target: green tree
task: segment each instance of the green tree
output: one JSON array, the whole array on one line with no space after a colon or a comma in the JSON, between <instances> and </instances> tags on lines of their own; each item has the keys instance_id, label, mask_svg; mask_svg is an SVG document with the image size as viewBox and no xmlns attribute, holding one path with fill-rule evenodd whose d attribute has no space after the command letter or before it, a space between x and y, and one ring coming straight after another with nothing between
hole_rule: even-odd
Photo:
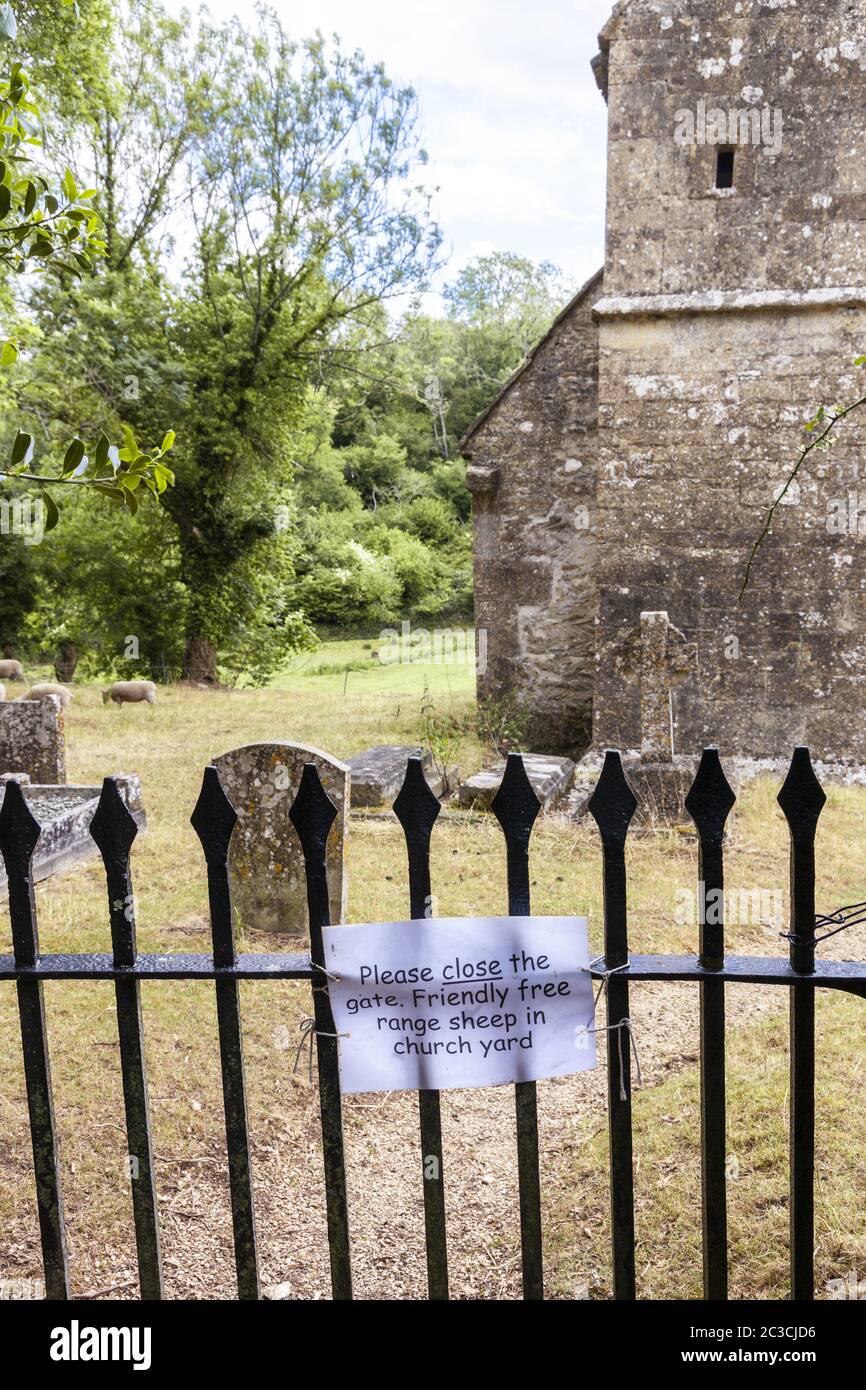
<instances>
[{"instance_id":1,"label":"green tree","mask_svg":"<svg viewBox=\"0 0 866 1390\"><path fill-rule=\"evenodd\" d=\"M239 569L276 560L273 537L281 490L291 479L290 444L305 407L307 384L355 358L368 346L382 301L424 285L440 241L428 218L427 200L409 180L416 162L424 158L417 141L415 96L392 83L381 67L316 38L300 45L291 42L273 12L260 7L254 32L235 26L207 32L209 45L222 48L222 63L211 94L211 112L197 150L194 170L196 247L179 324L190 390L176 488L166 503L178 527L182 577L190 595L186 644L186 674L203 682L216 680L217 654L234 620L233 601ZM284 579L290 580L288 547L283 545Z\"/></svg>"},{"instance_id":2,"label":"green tree","mask_svg":"<svg viewBox=\"0 0 866 1390\"><path fill-rule=\"evenodd\" d=\"M443 292L450 318L472 328L491 326L506 330L524 357L574 291L572 285L560 269L550 262L534 263L531 259L508 252L496 252L474 258Z\"/></svg>"},{"instance_id":3,"label":"green tree","mask_svg":"<svg viewBox=\"0 0 866 1390\"><path fill-rule=\"evenodd\" d=\"M39 112L31 97L29 78L21 63L14 61L7 75L0 77L0 269L20 275L34 268L58 277L63 285L92 271L95 261L106 249L99 217L92 204L97 189L80 187L72 170L67 166L57 182L33 162L33 150L41 145ZM121 501L133 514L138 510L140 488L158 498L173 481L173 474L163 461L175 438L170 432L157 449L141 450L130 427L124 429L122 448L102 434L90 451L80 438L72 439L56 472L46 475L37 471L33 461L35 443L33 435L19 429L12 445L8 466L0 467L0 477L36 488L45 514L44 530L52 530L59 520L54 491L85 488ZM0 4L0 39L12 42L17 36L17 20L10 4ZM10 368L19 356L17 343L10 337L0 350L0 367Z\"/></svg>"}]
</instances>

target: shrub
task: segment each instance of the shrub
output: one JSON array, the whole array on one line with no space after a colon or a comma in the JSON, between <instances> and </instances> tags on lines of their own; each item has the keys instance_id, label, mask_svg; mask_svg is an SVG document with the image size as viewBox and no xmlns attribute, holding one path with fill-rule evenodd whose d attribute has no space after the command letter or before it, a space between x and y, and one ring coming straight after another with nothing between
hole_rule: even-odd
<instances>
[{"instance_id":1,"label":"shrub","mask_svg":"<svg viewBox=\"0 0 866 1390\"><path fill-rule=\"evenodd\" d=\"M423 496L415 499L405 507L404 512L406 529L426 544L441 547L448 545L455 537L458 527L457 519L451 506L440 498Z\"/></svg>"}]
</instances>

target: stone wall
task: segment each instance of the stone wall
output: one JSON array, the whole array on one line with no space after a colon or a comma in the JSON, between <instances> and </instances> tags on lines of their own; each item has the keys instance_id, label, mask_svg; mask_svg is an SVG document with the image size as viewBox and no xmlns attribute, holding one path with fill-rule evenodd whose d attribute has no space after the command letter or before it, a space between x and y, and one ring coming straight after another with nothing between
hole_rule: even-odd
<instances>
[{"instance_id":1,"label":"stone wall","mask_svg":"<svg viewBox=\"0 0 866 1390\"><path fill-rule=\"evenodd\" d=\"M48 784L64 783L66 779L64 718L59 701L55 697L30 701L0 701L0 773L21 772L29 776L33 783Z\"/></svg>"},{"instance_id":2,"label":"stone wall","mask_svg":"<svg viewBox=\"0 0 866 1390\"><path fill-rule=\"evenodd\" d=\"M463 442L469 461L468 480L474 495L476 629L486 632L487 668L479 674L478 688L481 699L497 699L512 691L527 706L530 716L527 745L547 752L573 754L587 746L590 730L594 647L593 510L595 486L597 402L597 329L590 309L601 291L600 274L573 300L525 366Z\"/></svg>"},{"instance_id":3,"label":"stone wall","mask_svg":"<svg viewBox=\"0 0 866 1390\"><path fill-rule=\"evenodd\" d=\"M697 648L697 669L674 690L675 749L694 755L708 742L745 756L780 756L804 741L822 758L846 757L866 762L866 485L863 464L866 430L852 418L832 452L815 455L778 511L772 534L758 553L748 588L739 600L749 549L802 444L803 402L851 398L859 374L847 365L866 340L866 312L839 309L778 314L754 312L607 321L601 327L600 416L600 472L598 488L599 640L594 736L597 745L635 748L641 743L632 641L643 610L663 609Z\"/></svg>"}]
</instances>

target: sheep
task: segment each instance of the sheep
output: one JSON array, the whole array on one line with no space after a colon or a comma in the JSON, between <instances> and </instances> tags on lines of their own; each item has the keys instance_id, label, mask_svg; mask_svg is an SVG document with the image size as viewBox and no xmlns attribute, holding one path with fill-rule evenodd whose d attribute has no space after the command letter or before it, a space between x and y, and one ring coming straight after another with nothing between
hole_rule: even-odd
<instances>
[{"instance_id":1,"label":"sheep","mask_svg":"<svg viewBox=\"0 0 866 1390\"><path fill-rule=\"evenodd\" d=\"M61 708L66 710L73 698L73 693L63 685L45 682L33 685L27 695L20 698L27 700L34 700L55 696L60 700Z\"/></svg>"},{"instance_id":2,"label":"sheep","mask_svg":"<svg viewBox=\"0 0 866 1390\"><path fill-rule=\"evenodd\" d=\"M0 702L5 701L6 695L6 689L4 684L0 683Z\"/></svg>"},{"instance_id":3,"label":"sheep","mask_svg":"<svg viewBox=\"0 0 866 1390\"><path fill-rule=\"evenodd\" d=\"M143 702L153 705L156 699L157 689L155 683L149 680L116 681L111 687L102 690L103 703L108 704L110 700L117 704Z\"/></svg>"},{"instance_id":4,"label":"sheep","mask_svg":"<svg viewBox=\"0 0 866 1390\"><path fill-rule=\"evenodd\" d=\"M12 659L4 659L0 661L0 678L21 681L23 680L23 667L20 661Z\"/></svg>"}]
</instances>

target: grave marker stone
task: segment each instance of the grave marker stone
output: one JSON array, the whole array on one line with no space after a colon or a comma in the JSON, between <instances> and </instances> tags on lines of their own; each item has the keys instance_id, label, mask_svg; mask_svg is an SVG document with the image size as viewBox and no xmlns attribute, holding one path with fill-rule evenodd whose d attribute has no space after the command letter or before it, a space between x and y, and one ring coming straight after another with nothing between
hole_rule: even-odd
<instances>
[{"instance_id":1,"label":"grave marker stone","mask_svg":"<svg viewBox=\"0 0 866 1390\"><path fill-rule=\"evenodd\" d=\"M309 929L303 856L298 838L288 814L298 789L304 765L312 761L338 813L328 840L327 867L332 923L346 920L348 882L346 860L350 775L348 766L317 749L285 740L236 748L214 759L224 789L238 815L229 855L233 908L238 926L305 937Z\"/></svg>"}]
</instances>

